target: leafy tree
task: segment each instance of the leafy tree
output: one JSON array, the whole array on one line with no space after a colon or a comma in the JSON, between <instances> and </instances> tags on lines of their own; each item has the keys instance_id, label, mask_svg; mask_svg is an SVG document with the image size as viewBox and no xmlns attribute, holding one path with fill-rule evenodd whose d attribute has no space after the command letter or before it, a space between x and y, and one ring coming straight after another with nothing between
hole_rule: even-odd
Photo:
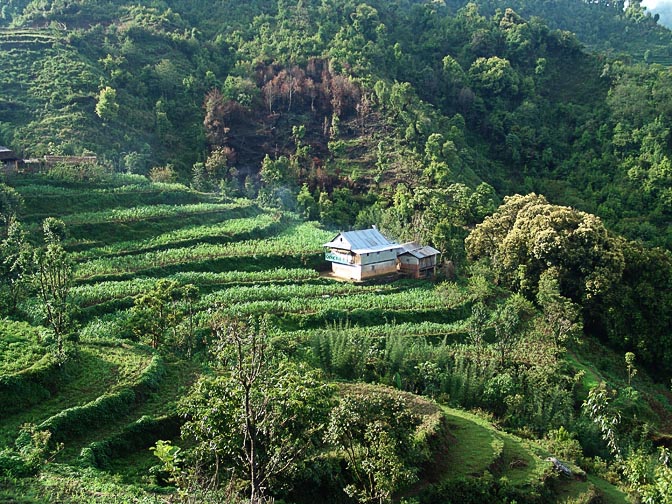
<instances>
[{"instance_id":1,"label":"leafy tree","mask_svg":"<svg viewBox=\"0 0 672 504\"><path fill-rule=\"evenodd\" d=\"M66 225L62 220L52 217L48 217L43 222L43 227L44 239L47 244L58 243L60 244L66 237Z\"/></svg>"},{"instance_id":2,"label":"leafy tree","mask_svg":"<svg viewBox=\"0 0 672 504\"><path fill-rule=\"evenodd\" d=\"M150 156L150 148L146 143L142 151L132 151L123 156L122 163L123 168L129 173L135 173L142 174L146 173L147 168Z\"/></svg>"},{"instance_id":3,"label":"leafy tree","mask_svg":"<svg viewBox=\"0 0 672 504\"><path fill-rule=\"evenodd\" d=\"M56 339L57 349L57 354L60 358L64 357L64 342L65 338L72 327L72 304L70 298L70 292L73 281L73 264L72 260L63 247L61 242L65 235L65 225L61 220L49 218L43 222L43 228L46 245L34 251L34 260L36 267L34 278L46 321L53 331Z\"/></svg>"},{"instance_id":4,"label":"leafy tree","mask_svg":"<svg viewBox=\"0 0 672 504\"><path fill-rule=\"evenodd\" d=\"M558 271L554 268L550 268L540 275L539 285L536 300L543 313L543 322L540 326L540 330L545 334L557 345L565 345L578 339L582 332L583 326L580 316L580 306L560 294L558 279Z\"/></svg>"},{"instance_id":5,"label":"leafy tree","mask_svg":"<svg viewBox=\"0 0 672 504\"><path fill-rule=\"evenodd\" d=\"M669 377L672 370L672 358L669 327L672 322L670 317L672 302L672 254L667 250L657 248L651 249L635 242L623 242L622 247L625 260L625 266L621 281L617 283L591 313L591 329L604 336L613 347L624 353L630 351L636 352L638 360L643 363L651 370L661 376Z\"/></svg>"},{"instance_id":6,"label":"leafy tree","mask_svg":"<svg viewBox=\"0 0 672 504\"><path fill-rule=\"evenodd\" d=\"M6 289L9 296L9 311L15 311L19 300L28 289L33 268L33 251L27 239L27 233L16 219L12 219L9 225L6 237L0 241L0 282Z\"/></svg>"},{"instance_id":7,"label":"leafy tree","mask_svg":"<svg viewBox=\"0 0 672 504\"><path fill-rule=\"evenodd\" d=\"M215 147L210 153L205 163L205 169L209 181L214 182L225 176L228 172L228 167L235 157L233 150L229 147Z\"/></svg>"},{"instance_id":8,"label":"leafy tree","mask_svg":"<svg viewBox=\"0 0 672 504\"><path fill-rule=\"evenodd\" d=\"M212 186L209 179L204 163L199 162L192 165L192 178L191 185L195 190L204 192L210 190Z\"/></svg>"},{"instance_id":9,"label":"leafy tree","mask_svg":"<svg viewBox=\"0 0 672 504\"><path fill-rule=\"evenodd\" d=\"M16 220L23 207L24 203L22 196L13 188L3 183L0 183L0 227L0 239L6 239L10 225Z\"/></svg>"},{"instance_id":10,"label":"leafy tree","mask_svg":"<svg viewBox=\"0 0 672 504\"><path fill-rule=\"evenodd\" d=\"M619 438L617 428L621 420L620 413L611 407L611 394L607 389L604 383L600 383L599 385L591 389L586 400L583 402L583 410L587 415L599 428L603 439L606 443L611 453L615 458L620 460L622 456L622 452Z\"/></svg>"},{"instance_id":11,"label":"leafy tree","mask_svg":"<svg viewBox=\"0 0 672 504\"><path fill-rule=\"evenodd\" d=\"M517 195L505 198L504 202L494 214L486 219L471 232L465 243L470 258L488 257L499 279L506 285L531 297L538 291L540 275L549 268L556 268L560 294L575 301L583 302L604 294L621 278L624 266L623 251L619 241L609 234L598 217L566 207L552 205L542 196L530 194L526 196Z\"/></svg>"},{"instance_id":12,"label":"leafy tree","mask_svg":"<svg viewBox=\"0 0 672 504\"><path fill-rule=\"evenodd\" d=\"M133 316L132 321L134 333L140 338L149 337L149 343L152 348L157 349L161 346L169 329L175 331L179 320L179 314L177 306L177 302L181 296L179 285L176 281L165 279L160 279L153 288L134 297L134 304L131 310ZM174 334L176 342L178 336Z\"/></svg>"},{"instance_id":13,"label":"leafy tree","mask_svg":"<svg viewBox=\"0 0 672 504\"><path fill-rule=\"evenodd\" d=\"M297 204L304 218L309 220L313 220L317 218L318 210L317 202L309 190L308 185L304 183L301 188L297 196Z\"/></svg>"},{"instance_id":14,"label":"leafy tree","mask_svg":"<svg viewBox=\"0 0 672 504\"><path fill-rule=\"evenodd\" d=\"M471 66L469 70L469 76L473 85L485 91L494 95L498 95L505 92L513 94L518 93L519 77L507 59L496 56L486 58L478 58Z\"/></svg>"},{"instance_id":15,"label":"leafy tree","mask_svg":"<svg viewBox=\"0 0 672 504\"><path fill-rule=\"evenodd\" d=\"M168 164L164 166L156 166L150 169L148 176L152 182L169 183L175 182L177 179L177 173L174 168L172 164Z\"/></svg>"},{"instance_id":16,"label":"leafy tree","mask_svg":"<svg viewBox=\"0 0 672 504\"><path fill-rule=\"evenodd\" d=\"M633 352L627 352L625 355L625 361L627 370L628 382L628 386L631 386L631 381L633 376L638 372L634 365L635 360L636 356Z\"/></svg>"},{"instance_id":17,"label":"leafy tree","mask_svg":"<svg viewBox=\"0 0 672 504\"><path fill-rule=\"evenodd\" d=\"M199 290L197 286L193 284L185 284L181 290L181 297L186 309L187 330L185 336L185 344L187 356L191 357L195 342L196 308L196 303L199 297Z\"/></svg>"},{"instance_id":18,"label":"leafy tree","mask_svg":"<svg viewBox=\"0 0 672 504\"><path fill-rule=\"evenodd\" d=\"M104 121L108 122L117 118L119 111L119 105L116 100L117 98L117 93L115 89L108 86L102 89L99 94L95 109L96 114Z\"/></svg>"},{"instance_id":19,"label":"leafy tree","mask_svg":"<svg viewBox=\"0 0 672 504\"><path fill-rule=\"evenodd\" d=\"M349 393L345 393L340 399L338 404L331 413L325 437L328 442L343 451L348 464L348 468L352 483L345 487L345 493L363 503L380 503L391 502L394 494L416 480L417 468L414 464L417 456L414 445L414 433L419 423L419 417L410 410L400 394L389 391L368 391L364 393Z\"/></svg>"},{"instance_id":20,"label":"leafy tree","mask_svg":"<svg viewBox=\"0 0 672 504\"><path fill-rule=\"evenodd\" d=\"M486 325L489 320L489 316L487 308L483 302L479 301L472 306L472 314L467 328L469 343L475 347L477 352L477 358L479 358L485 344L486 330L487 329Z\"/></svg>"},{"instance_id":21,"label":"leafy tree","mask_svg":"<svg viewBox=\"0 0 672 504\"><path fill-rule=\"evenodd\" d=\"M232 477L244 481L250 503L260 503L281 487L302 464L319 442L321 431L331 405L332 388L321 381L320 373L306 366L272 356L269 351L266 322L252 319L245 320L214 318L213 329L217 343L215 355L223 373L201 378L180 405L180 410L188 419L182 430L183 436L193 439L196 444L196 458L207 461L215 478L221 467L230 468Z\"/></svg>"},{"instance_id":22,"label":"leafy tree","mask_svg":"<svg viewBox=\"0 0 672 504\"><path fill-rule=\"evenodd\" d=\"M277 187L290 179L289 166L289 160L286 156L281 156L277 159L273 160L267 154L262 162L260 174L261 181L266 185L271 188Z\"/></svg>"},{"instance_id":23,"label":"leafy tree","mask_svg":"<svg viewBox=\"0 0 672 504\"><path fill-rule=\"evenodd\" d=\"M525 330L533 309L529 302L519 294L514 294L499 308L495 314L495 341L494 346L500 358L500 366L504 367L510 355L516 344L521 338Z\"/></svg>"},{"instance_id":24,"label":"leafy tree","mask_svg":"<svg viewBox=\"0 0 672 504\"><path fill-rule=\"evenodd\" d=\"M670 453L667 447L660 447L657 456L648 453L642 449L638 450L626 458L623 463L623 472L626 482L638 497L639 501L645 504L652 504L668 502L672 499L672 469L670 465Z\"/></svg>"},{"instance_id":25,"label":"leafy tree","mask_svg":"<svg viewBox=\"0 0 672 504\"><path fill-rule=\"evenodd\" d=\"M48 462L52 461L57 452L64 448L62 443L55 444L50 441L52 433L48 430L39 430L35 424L26 423L20 426L20 433L15 442L15 448L4 448L0 450L0 476L16 478L16 477L35 476Z\"/></svg>"}]
</instances>

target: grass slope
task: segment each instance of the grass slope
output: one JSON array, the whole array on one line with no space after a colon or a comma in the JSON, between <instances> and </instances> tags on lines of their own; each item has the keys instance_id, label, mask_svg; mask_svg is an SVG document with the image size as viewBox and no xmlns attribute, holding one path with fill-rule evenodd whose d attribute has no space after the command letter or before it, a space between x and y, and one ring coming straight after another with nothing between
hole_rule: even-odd
<instances>
[{"instance_id":1,"label":"grass slope","mask_svg":"<svg viewBox=\"0 0 672 504\"><path fill-rule=\"evenodd\" d=\"M454 479L462 477L482 477L487 474L500 478L506 478L511 485L525 488L529 483L542 479L546 473L551 471L551 464L544 459L551 455L534 444L511 434L498 430L488 421L472 413L444 406L442 407L453 442L449 445L444 461L444 478ZM579 499L590 494L595 487L602 496L602 502L609 504L629 503L625 494L601 478L590 476L586 482L573 479L558 479L554 486L557 490L557 503L565 502L568 498Z\"/></svg>"}]
</instances>

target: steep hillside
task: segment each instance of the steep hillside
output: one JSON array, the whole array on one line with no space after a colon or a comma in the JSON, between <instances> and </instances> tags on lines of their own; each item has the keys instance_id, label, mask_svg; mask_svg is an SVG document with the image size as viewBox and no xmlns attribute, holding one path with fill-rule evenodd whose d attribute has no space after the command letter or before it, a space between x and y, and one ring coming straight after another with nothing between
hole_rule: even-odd
<instances>
[{"instance_id":1,"label":"steep hillside","mask_svg":"<svg viewBox=\"0 0 672 504\"><path fill-rule=\"evenodd\" d=\"M671 32L661 20L661 14L655 15L663 6L647 10L647 2L614 0L585 1L566 0L550 2L538 2L522 0L503 1L499 0L487 0L478 3L488 11L494 13L496 9L512 8L525 17L540 17L552 28L574 33L580 41L592 50L613 57L623 56L634 61L645 61L668 65L672 62L670 48ZM450 0L448 3L456 8L462 7L466 2Z\"/></svg>"},{"instance_id":2,"label":"steep hillside","mask_svg":"<svg viewBox=\"0 0 672 504\"><path fill-rule=\"evenodd\" d=\"M109 167L142 174L157 166L174 168L181 180L191 179L200 188L220 187L232 194L258 195L293 209L303 183L316 202L321 196L340 208L340 199L355 201L348 212L337 212L327 219L342 226L353 226L358 212L378 199L383 208L398 184L445 187L458 181L474 188L483 180L501 195L532 190L545 193L553 200L600 214L617 231L653 244L668 244L668 184L664 167L669 157L666 70L658 65L628 66L630 61L665 61L670 33L631 5L623 14L610 4L515 2L447 3L410 1L355 3L344 0L335 3L301 2L294 6L268 1L208 5L181 1L131 5L124 2L11 2L3 8L5 22L0 37L0 141L28 157L95 152ZM587 53L581 42L609 56ZM612 49L596 33L608 35ZM577 31L577 37L553 27ZM265 173L261 162L269 155Z\"/></svg>"},{"instance_id":3,"label":"steep hillside","mask_svg":"<svg viewBox=\"0 0 672 504\"><path fill-rule=\"evenodd\" d=\"M322 370L324 378L338 383L338 396L362 405L399 396L418 420L414 428L416 471L394 498L413 497L422 502L464 502L464 498L523 499L527 502L562 502L564 496L599 496L609 503L625 502L623 494L594 471L586 480L559 477L546 457L561 453L548 439L527 440L494 427L493 421L511 428L523 425L540 433L575 420L573 374L580 364L568 364L566 353L547 340L536 340L534 356L522 346L507 357L520 373L498 392L499 368L491 363L473 363L464 343L472 339L473 307L483 294L476 284L399 280L386 283L357 284L333 281L313 268L324 269L321 247L334 233L290 214L262 208L248 199L230 200L192 190L178 184L150 183L140 176L114 175L92 182L64 181L53 176L13 176L9 181L26 201L20 217L34 242L39 245L40 224L46 216L58 217L65 224L66 236L61 243L73 265L68 305L73 331L59 352L54 330L37 324L44 321L39 290L22 296L11 316L32 321L34 326L4 317L0 325L0 477L0 499L18 502L57 500L62 502L139 500L161 503L180 498L174 487L184 480L172 480L149 450L160 439L189 450L191 442L180 441L180 430L190 417L180 414L193 385L216 374L217 318L268 317L272 352ZM313 502L317 493L328 503L355 502L343 490L352 476L346 469L346 453L324 445L305 468L284 476L289 484L273 488L289 502ZM528 398L527 407L506 406L507 387L514 387ZM491 298L487 326L495 325L503 299ZM489 409L490 418L439 405L434 400L457 407ZM662 423L670 404L660 402L660 417L647 417L665 433ZM554 385L552 390L535 387L531 380L540 373ZM583 478L583 458L566 461ZM493 350L489 343L481 348L483 360ZM169 312L151 311L161 305ZM159 306L147 301L164 299Z\"/></svg>"}]
</instances>

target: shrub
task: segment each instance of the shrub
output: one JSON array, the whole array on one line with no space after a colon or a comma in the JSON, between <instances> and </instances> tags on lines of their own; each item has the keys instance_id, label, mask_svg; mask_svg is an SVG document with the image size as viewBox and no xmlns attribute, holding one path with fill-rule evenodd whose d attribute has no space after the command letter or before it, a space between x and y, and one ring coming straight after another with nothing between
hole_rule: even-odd
<instances>
[{"instance_id":1,"label":"shrub","mask_svg":"<svg viewBox=\"0 0 672 504\"><path fill-rule=\"evenodd\" d=\"M169 164L163 167L154 167L150 170L149 175L150 180L155 183L159 182L168 183L175 182L177 179L177 174L173 166Z\"/></svg>"}]
</instances>

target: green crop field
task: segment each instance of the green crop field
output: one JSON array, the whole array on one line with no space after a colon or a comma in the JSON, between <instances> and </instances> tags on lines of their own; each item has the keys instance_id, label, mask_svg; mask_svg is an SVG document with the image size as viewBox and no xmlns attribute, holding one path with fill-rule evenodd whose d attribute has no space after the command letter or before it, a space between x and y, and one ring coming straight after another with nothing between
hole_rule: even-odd
<instances>
[{"instance_id":1,"label":"green crop field","mask_svg":"<svg viewBox=\"0 0 672 504\"><path fill-rule=\"evenodd\" d=\"M33 317L34 325L5 319L0 328L0 444L11 448L28 423L51 432L52 442L61 444L39 481L16 480L11 486L0 487L0 503L23 492L28 502L68 495L65 502L107 499L161 501L167 489L158 487L150 473L158 462L148 449L160 438L179 442L180 419L176 405L201 374L210 372L203 359L208 351L208 332L215 316L243 317L264 315L271 318L273 344L288 354L301 357L323 367L333 379L375 380L421 390L393 364L387 369L375 361L394 363L394 354L403 351L420 356L440 347L449 361L451 345L460 345L467 340L474 294L466 285L407 280L370 284L335 281L323 275L322 244L333 237L334 231L277 211L261 208L249 200L217 201L215 196L195 192L179 184L123 183L115 179L88 188L27 175L12 182L25 201L24 215L33 241L38 242L41 217L61 217L67 228L64 244L74 265L71 294L78 339L67 346L73 354L62 363L53 357L54 342L48 330L38 326L41 301L32 296L20 302L19 310ZM420 401L414 406L426 416L419 436L426 441L433 467L410 491L425 492L428 484L445 484L459 478L506 478L508 484L521 489L542 486L550 471L542 448L500 431L477 415ZM186 330L185 320L162 341L165 347L153 348L146 336L135 328L139 299L157 290L163 281L180 290L193 284L199 293L189 309L193 317L196 359L170 348L182 348L178 332ZM580 496L589 491L589 484L563 482L562 494ZM367 395L377 387L352 386L341 393ZM608 496L610 484L598 479ZM340 356L349 344L347 362Z\"/></svg>"}]
</instances>

